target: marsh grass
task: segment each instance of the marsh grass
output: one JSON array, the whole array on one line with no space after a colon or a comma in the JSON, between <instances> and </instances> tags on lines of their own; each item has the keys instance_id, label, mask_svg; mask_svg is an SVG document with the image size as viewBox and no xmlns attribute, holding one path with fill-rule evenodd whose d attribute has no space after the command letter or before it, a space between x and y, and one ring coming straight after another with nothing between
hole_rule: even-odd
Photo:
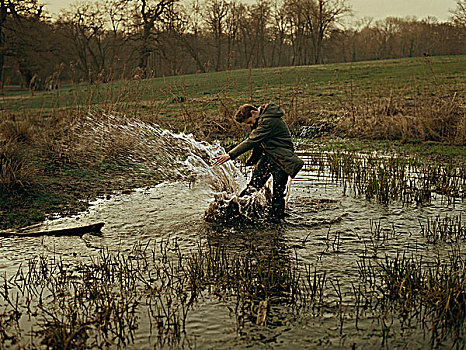
<instances>
[{"instance_id":1,"label":"marsh grass","mask_svg":"<svg viewBox=\"0 0 466 350\"><path fill-rule=\"evenodd\" d=\"M452 216L446 215L444 216L428 217L425 222L419 221L421 233L429 242L434 244L442 242L457 243L466 240L466 225L462 219L461 215Z\"/></svg>"},{"instance_id":2,"label":"marsh grass","mask_svg":"<svg viewBox=\"0 0 466 350\"><path fill-rule=\"evenodd\" d=\"M8 143L12 143L16 142L21 143L26 143L31 142L33 133L33 126L29 118L21 118L13 117L4 120L0 124L0 141Z\"/></svg>"},{"instance_id":3,"label":"marsh grass","mask_svg":"<svg viewBox=\"0 0 466 350\"><path fill-rule=\"evenodd\" d=\"M18 144L8 142L6 143L0 143L0 189L3 196L20 190L24 190L33 183L38 170L27 161L23 151Z\"/></svg>"},{"instance_id":4,"label":"marsh grass","mask_svg":"<svg viewBox=\"0 0 466 350\"><path fill-rule=\"evenodd\" d=\"M464 79L458 74L464 64L464 56L452 57L440 57L429 60L419 59L406 59L317 66L287 67L268 69L254 69L156 78L113 81L106 83L71 85L55 91L25 98L4 99L5 112L16 114L21 111L31 114L51 114L55 111L75 110L80 114L96 111L120 113L132 118L143 118L147 121L156 122L173 130L198 133L204 138L237 137L242 133L231 121L231 108L247 102L259 105L273 100L281 104L287 112L287 120L294 131L305 125L324 133L336 128L342 132L362 137L407 140L440 140L464 145L466 122L464 118ZM222 115L227 110L226 121Z\"/></svg>"},{"instance_id":5,"label":"marsh grass","mask_svg":"<svg viewBox=\"0 0 466 350\"><path fill-rule=\"evenodd\" d=\"M186 319L194 305L205 296L232 302L239 329L254 324L281 325L309 312L316 317L329 314L337 318L339 335L344 338L344 326L352 315L357 330L365 316L379 320L384 343L391 336L386 314L390 310L430 331L434 347L451 332L458 339L464 338L464 260L457 254L450 259L432 264L403 255L377 260L385 244L397 236L393 229L371 221L370 235L364 242L364 255L357 263L362 282L346 287L318 264L301 264L275 236L266 249L250 244L239 254L220 244L200 243L197 250L189 254L183 254L176 243L162 242L155 247L137 246L128 255L102 251L93 260L73 265L57 259L38 258L30 261L13 276L4 276L0 290L0 347L16 346L46 348L126 347L134 345L137 330L149 323L150 343L156 348L191 347L191 340L186 333ZM223 74L176 77L79 86L12 102L8 111L2 111L3 122L0 126L0 186L3 193L20 190L34 193L50 184L34 184L38 173L54 181L65 173L74 172L80 180L84 173L94 181L100 177L113 178L119 165L130 174L142 165L169 170L172 161L184 157L184 149L148 127L156 123L176 131L191 132L204 139L221 138L230 146L247 136L248 131L232 122L231 115L238 104L251 101L259 105L275 98L287 109L291 129L296 132L307 124L316 135L333 130L373 138L440 140L464 144L465 125L463 92L454 93L465 83L459 79L450 89L428 83L433 77L427 77L425 87L387 78L380 87L379 74L408 74L412 67L408 63L400 70L367 62L356 67L291 67L280 70L256 70L232 72L227 80ZM383 157L346 152L312 154L305 167L316 169L322 175L328 171L332 181L342 184L344 190L384 204L399 200L407 204L424 205L437 193L453 202L466 198L466 169L464 163L422 164L420 160L399 156ZM460 218L435 218L420 226L423 234L430 243L452 243L464 239L464 227ZM340 254L343 245L339 232L328 232L324 254ZM368 81L350 81L355 72L369 70L373 77ZM285 306L292 310L284 316L276 313L276 308ZM178 179L179 173L167 172L170 179ZM96 166L96 173L85 173Z\"/></svg>"},{"instance_id":6,"label":"marsh grass","mask_svg":"<svg viewBox=\"0 0 466 350\"><path fill-rule=\"evenodd\" d=\"M238 105L248 102L258 105L272 101L280 103L288 113L286 117L294 136L313 137L336 132L361 137L398 139L404 141L415 139L464 144L464 81L457 75L464 62L464 56L436 58L427 63L421 59L401 60L352 64L231 71L168 77L63 85L61 89L49 92L37 92L32 96L5 96L1 102L0 144L4 147L21 149L22 157L3 162L3 186L21 187L31 194L38 190L37 186L28 186L27 173L36 168L40 173L35 178L43 188L48 188L50 182L67 181L60 174L62 168L75 167L85 169L102 179L125 165L131 173L139 171L137 162L129 161L141 138L129 136L118 129L129 122L141 122L178 132L193 133L196 138L209 141L219 139L227 150L248 136L249 130L235 123L231 117ZM386 167L379 167L355 182L357 191L365 194L370 199L386 202L399 195L398 186L403 186L403 180L387 173ZM429 187L422 192L419 184L415 201L429 202ZM108 124L108 128L92 128L88 122L89 118ZM455 186L441 184L446 195ZM335 170L344 155L340 155L333 161ZM409 197L414 196L405 188L401 193ZM433 77L429 64L437 66ZM342 174L335 172L335 177L340 179ZM349 171L348 164L340 170ZM26 203L11 204L19 207Z\"/></svg>"},{"instance_id":7,"label":"marsh grass","mask_svg":"<svg viewBox=\"0 0 466 350\"><path fill-rule=\"evenodd\" d=\"M452 143L465 144L466 136L464 128L465 120L464 98L459 91L443 91L444 87L439 87L439 91L434 94L424 91L407 97L404 92L395 92L388 86L386 91L381 91L378 98L370 98L353 101L350 106L346 106L346 115L338 124L339 129L352 135L376 139L408 140L413 139L419 140L442 141L448 140Z\"/></svg>"},{"instance_id":8,"label":"marsh grass","mask_svg":"<svg viewBox=\"0 0 466 350\"><path fill-rule=\"evenodd\" d=\"M418 258L409 258L404 255L399 255L394 258L387 258L379 263L380 273L377 286L382 295L385 306L392 305L390 301L396 301L401 307L411 311L425 320L429 319L431 323L430 327L433 334L432 341L440 341L439 333L446 334L451 331L461 334L464 326L466 313L465 266L465 261L458 252L453 251L448 260L444 261L439 259L428 265Z\"/></svg>"},{"instance_id":9,"label":"marsh grass","mask_svg":"<svg viewBox=\"0 0 466 350\"><path fill-rule=\"evenodd\" d=\"M430 202L435 194L443 196L448 203L466 199L466 169L465 164L459 164L452 160L447 163L429 163L422 165L422 159L397 155L384 156L383 155L336 151L338 152L301 152L306 161L304 169L317 171L318 176L325 176L327 170L330 175L331 181L341 184L345 191L351 191L356 195L363 195L367 199L386 204L392 201L400 201L406 204L412 203L422 205Z\"/></svg>"},{"instance_id":10,"label":"marsh grass","mask_svg":"<svg viewBox=\"0 0 466 350\"><path fill-rule=\"evenodd\" d=\"M444 343L448 338L453 339L453 345L461 349L464 335L465 317L466 313L464 258L457 249L453 247L451 255L445 259L438 258L433 261L426 260L419 256L407 257L406 253L398 253L394 256L386 256L379 260L373 260L363 257L358 263L358 268L362 281L359 285L353 287L355 302L355 314L359 315L370 310L380 316L385 329L382 339L382 344L386 343L394 320L390 321L392 325L387 327L388 314L394 311L402 327L422 327L430 334L431 347L435 348Z\"/></svg>"},{"instance_id":11,"label":"marsh grass","mask_svg":"<svg viewBox=\"0 0 466 350\"><path fill-rule=\"evenodd\" d=\"M365 334L369 327L379 327L382 344L387 343L398 324L422 328L429 332L434 347L444 341L462 342L466 305L464 285L465 273L464 255L454 245L447 258L424 259L420 257L409 257L401 251L395 255L379 258L377 248L399 238L393 228L385 227L379 222L371 222L369 240L357 263L360 280L348 286L322 266L321 260L303 265L277 234L267 237L267 244L248 243L240 252L220 242L210 240L199 242L196 249L184 253L176 240L135 245L129 253L117 253L102 249L95 256L80 262L66 262L60 258L40 256L28 261L11 276L4 275L0 284L0 347L6 348L15 343L19 348L38 347L68 349L94 347L106 348L115 347L123 348L133 346L141 330L148 335L147 342L157 348L192 348L193 340L186 331L189 314L197 304L210 297L229 305L237 320L236 325L239 333L257 325L271 327L298 322L301 317L312 317L316 320L333 316L337 325L338 333L343 341L353 322L358 334ZM333 254L338 253L338 244L334 238L327 237L330 245L335 245ZM367 320L375 320L368 327Z\"/></svg>"},{"instance_id":12,"label":"marsh grass","mask_svg":"<svg viewBox=\"0 0 466 350\"><path fill-rule=\"evenodd\" d=\"M223 298L236 300L236 308L240 322L255 322L259 303L264 300L272 304L287 300L291 303L296 296L298 278L289 260L284 260L276 249L267 253L259 251L252 245L245 255L229 254L224 247L200 244L196 251L187 255L182 254L176 242L163 241L152 248L137 245L128 256L103 250L96 257L73 266L59 260L40 257L29 261L25 267L20 267L14 276L3 278L0 294L1 305L0 321L3 326L0 336L0 342L4 347L31 336L32 345L63 349L112 346L125 347L134 342L134 333L143 322L150 325L151 341L158 348L177 346L186 341L185 326L187 314L196 301L205 293ZM23 330L22 326L31 316L34 320L30 331Z\"/></svg>"}]
</instances>

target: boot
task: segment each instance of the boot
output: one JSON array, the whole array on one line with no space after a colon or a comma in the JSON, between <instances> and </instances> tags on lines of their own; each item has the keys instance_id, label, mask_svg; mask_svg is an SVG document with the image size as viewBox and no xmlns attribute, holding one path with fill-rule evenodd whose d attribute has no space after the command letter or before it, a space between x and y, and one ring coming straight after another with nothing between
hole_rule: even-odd
<instances>
[{"instance_id":1,"label":"boot","mask_svg":"<svg viewBox=\"0 0 466 350\"><path fill-rule=\"evenodd\" d=\"M270 213L270 221L275 222L279 222L284 218L285 214L284 215L285 205L285 200L283 199L278 199L280 200L273 201Z\"/></svg>"}]
</instances>

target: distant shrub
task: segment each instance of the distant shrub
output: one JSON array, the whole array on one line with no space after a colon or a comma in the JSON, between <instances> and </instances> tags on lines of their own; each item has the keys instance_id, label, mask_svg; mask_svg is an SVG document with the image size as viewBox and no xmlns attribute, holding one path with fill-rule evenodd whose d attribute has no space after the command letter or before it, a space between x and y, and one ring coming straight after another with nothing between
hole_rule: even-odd
<instances>
[{"instance_id":1,"label":"distant shrub","mask_svg":"<svg viewBox=\"0 0 466 350\"><path fill-rule=\"evenodd\" d=\"M6 120L0 123L0 140L4 139L3 140L7 142L31 142L33 134L33 130L31 122L29 118L19 120Z\"/></svg>"},{"instance_id":2,"label":"distant shrub","mask_svg":"<svg viewBox=\"0 0 466 350\"><path fill-rule=\"evenodd\" d=\"M32 180L36 174L36 169L26 163L21 155L21 151L18 144L9 143L0 143L0 191L6 193L13 191L19 188L24 187L32 182Z\"/></svg>"}]
</instances>

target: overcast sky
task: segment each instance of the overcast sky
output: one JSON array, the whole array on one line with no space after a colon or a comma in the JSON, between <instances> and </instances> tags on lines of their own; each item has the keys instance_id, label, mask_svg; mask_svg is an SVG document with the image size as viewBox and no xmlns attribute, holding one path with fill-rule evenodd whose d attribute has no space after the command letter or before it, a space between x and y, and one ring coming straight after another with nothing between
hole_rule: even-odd
<instances>
[{"instance_id":1,"label":"overcast sky","mask_svg":"<svg viewBox=\"0 0 466 350\"><path fill-rule=\"evenodd\" d=\"M449 10L456 8L456 0L347 0L352 7L355 16L359 18L366 17L372 17L376 19L382 19L388 16L404 17L409 16L415 16L420 19L429 16L435 16L441 21L447 21L450 15ZM53 13L57 13L60 9L68 6L73 0L43 0L48 3L47 9ZM246 2L254 2L252 0Z\"/></svg>"}]
</instances>

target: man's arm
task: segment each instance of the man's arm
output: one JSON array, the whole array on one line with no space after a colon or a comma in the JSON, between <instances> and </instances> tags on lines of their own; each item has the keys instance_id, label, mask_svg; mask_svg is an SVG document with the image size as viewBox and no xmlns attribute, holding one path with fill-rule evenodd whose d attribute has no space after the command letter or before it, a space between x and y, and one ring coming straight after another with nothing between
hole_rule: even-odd
<instances>
[{"instance_id":1,"label":"man's arm","mask_svg":"<svg viewBox=\"0 0 466 350\"><path fill-rule=\"evenodd\" d=\"M260 123L257 128L253 130L247 139L242 142L234 148L228 153L231 160L235 159L244 153L257 146L258 146L270 136L272 129L271 124L267 123Z\"/></svg>"},{"instance_id":2,"label":"man's arm","mask_svg":"<svg viewBox=\"0 0 466 350\"><path fill-rule=\"evenodd\" d=\"M264 151L262 145L260 145L255 147L254 147L251 154L247 160L246 161L245 165L248 166L255 165L263 155Z\"/></svg>"},{"instance_id":3,"label":"man's arm","mask_svg":"<svg viewBox=\"0 0 466 350\"><path fill-rule=\"evenodd\" d=\"M272 131L272 127L269 123L265 122L266 123L260 123L251 133L248 138L238 145L227 154L222 154L217 156L213 158L214 161L213 166L222 164L231 159L231 160L235 159L244 153L256 146L258 146L265 140L269 137Z\"/></svg>"}]
</instances>

